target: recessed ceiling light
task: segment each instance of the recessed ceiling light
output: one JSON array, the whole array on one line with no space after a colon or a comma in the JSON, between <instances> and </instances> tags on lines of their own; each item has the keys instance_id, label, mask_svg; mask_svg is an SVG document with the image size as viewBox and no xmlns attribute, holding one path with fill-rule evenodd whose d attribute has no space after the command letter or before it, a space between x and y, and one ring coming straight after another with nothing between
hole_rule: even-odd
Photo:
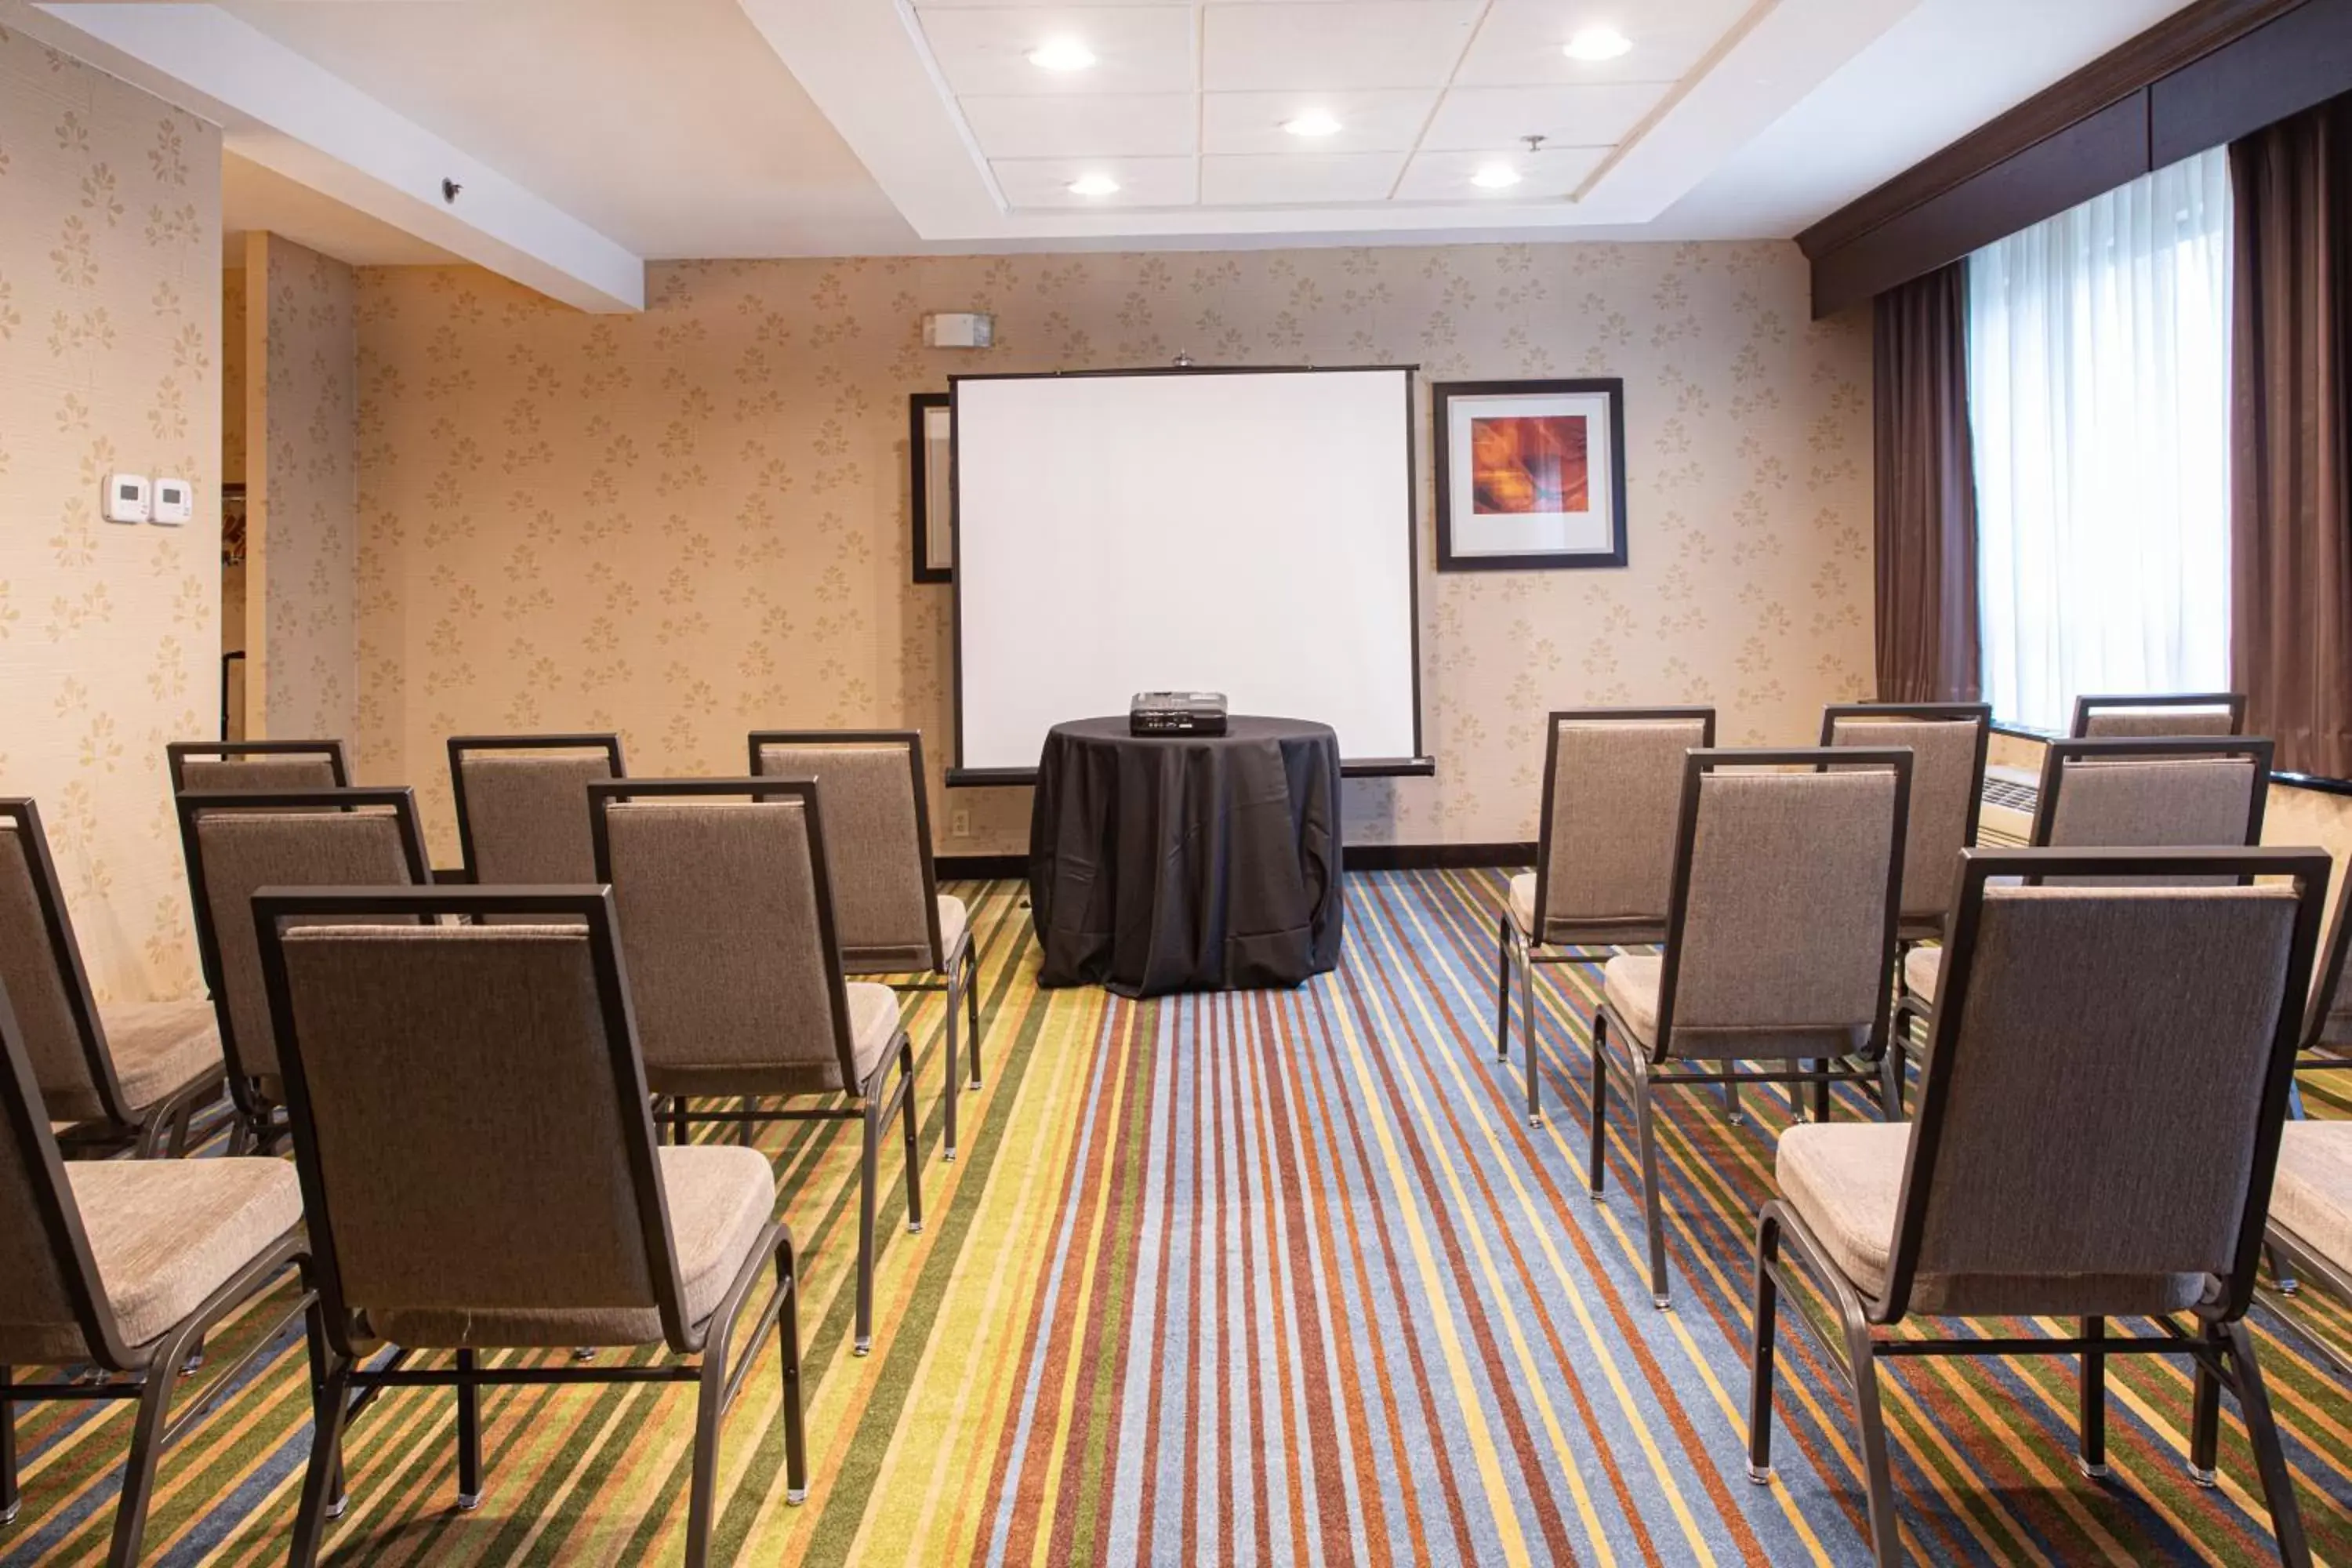
<instances>
[{"instance_id":1,"label":"recessed ceiling light","mask_svg":"<svg viewBox=\"0 0 2352 1568\"><path fill-rule=\"evenodd\" d=\"M1496 163L1481 167L1471 178L1471 183L1479 188L1493 190L1507 188L1520 182L1522 175L1508 164Z\"/></svg>"},{"instance_id":2,"label":"recessed ceiling light","mask_svg":"<svg viewBox=\"0 0 2352 1568\"><path fill-rule=\"evenodd\" d=\"M1292 135L1306 138L1320 138L1337 133L1341 128L1340 123L1328 112L1318 110L1307 111L1283 123L1283 129Z\"/></svg>"},{"instance_id":3,"label":"recessed ceiling light","mask_svg":"<svg viewBox=\"0 0 2352 1568\"><path fill-rule=\"evenodd\" d=\"M1088 174L1070 182L1066 188L1073 194L1087 197L1109 195L1120 190L1120 184L1108 175L1100 174Z\"/></svg>"},{"instance_id":4,"label":"recessed ceiling light","mask_svg":"<svg viewBox=\"0 0 2352 1568\"><path fill-rule=\"evenodd\" d=\"M1585 28L1575 33L1562 49L1570 58L1591 62L1603 61L1619 58L1630 51L1633 46L1631 40L1613 27L1603 26Z\"/></svg>"},{"instance_id":5,"label":"recessed ceiling light","mask_svg":"<svg viewBox=\"0 0 2352 1568\"><path fill-rule=\"evenodd\" d=\"M1097 63L1097 55L1084 44L1073 38L1062 37L1050 39L1027 54L1027 60L1041 68L1056 71L1076 71L1090 68Z\"/></svg>"}]
</instances>

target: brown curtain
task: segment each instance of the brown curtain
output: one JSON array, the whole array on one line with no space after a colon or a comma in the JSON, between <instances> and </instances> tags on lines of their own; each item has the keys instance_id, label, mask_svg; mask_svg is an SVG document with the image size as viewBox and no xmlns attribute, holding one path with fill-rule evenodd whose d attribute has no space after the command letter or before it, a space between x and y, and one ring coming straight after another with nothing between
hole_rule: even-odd
<instances>
[{"instance_id":1,"label":"brown curtain","mask_svg":"<svg viewBox=\"0 0 2352 1568\"><path fill-rule=\"evenodd\" d=\"M1981 697L1977 591L1977 524L1967 395L1965 262L1957 262L1877 296L1874 303L1875 652L1878 697L1889 701L1975 701Z\"/></svg>"},{"instance_id":2,"label":"brown curtain","mask_svg":"<svg viewBox=\"0 0 2352 1568\"><path fill-rule=\"evenodd\" d=\"M2263 129L2231 146L2234 216L2231 472L2231 641L2233 682L2249 696L2249 730L2275 738L2278 768L2338 778L2352 777L2352 509L2347 509L2347 333L2352 333L2352 97L2347 95Z\"/></svg>"}]
</instances>

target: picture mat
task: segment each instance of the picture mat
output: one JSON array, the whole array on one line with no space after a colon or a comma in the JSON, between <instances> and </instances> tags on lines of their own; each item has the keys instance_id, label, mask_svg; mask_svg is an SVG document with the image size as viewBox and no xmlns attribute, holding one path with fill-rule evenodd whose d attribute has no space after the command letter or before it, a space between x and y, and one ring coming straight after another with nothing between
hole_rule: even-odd
<instances>
[{"instance_id":1,"label":"picture mat","mask_svg":"<svg viewBox=\"0 0 2352 1568\"><path fill-rule=\"evenodd\" d=\"M1454 556L1517 555L1565 552L1606 555L1616 547L1611 510L1615 493L1609 395L1597 392L1570 394L1456 395L1446 403L1447 430L1443 434L1456 459L1449 465L1451 547ZM1471 425L1477 418L1537 417L1564 415L1585 416L1588 510L1568 512L1481 512L1475 510Z\"/></svg>"}]
</instances>

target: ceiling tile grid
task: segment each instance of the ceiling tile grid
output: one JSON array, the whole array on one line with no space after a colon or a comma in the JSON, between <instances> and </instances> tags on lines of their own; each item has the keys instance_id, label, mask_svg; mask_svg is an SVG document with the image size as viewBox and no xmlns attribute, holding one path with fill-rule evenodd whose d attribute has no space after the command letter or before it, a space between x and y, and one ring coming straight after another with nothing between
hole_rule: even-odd
<instances>
[{"instance_id":1,"label":"ceiling tile grid","mask_svg":"<svg viewBox=\"0 0 2352 1568\"><path fill-rule=\"evenodd\" d=\"M1007 209L1313 207L1570 200L1714 60L1770 0L1102 0L1059 5L992 5L984 0L905 0L939 83Z\"/></svg>"}]
</instances>

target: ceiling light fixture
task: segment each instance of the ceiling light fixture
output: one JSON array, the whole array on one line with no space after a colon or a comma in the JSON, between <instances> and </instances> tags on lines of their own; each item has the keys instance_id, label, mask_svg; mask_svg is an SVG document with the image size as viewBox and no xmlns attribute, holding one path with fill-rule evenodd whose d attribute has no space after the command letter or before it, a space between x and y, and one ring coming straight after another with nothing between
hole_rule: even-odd
<instances>
[{"instance_id":1,"label":"ceiling light fixture","mask_svg":"<svg viewBox=\"0 0 2352 1568\"><path fill-rule=\"evenodd\" d=\"M1318 110L1304 112L1283 123L1282 129L1292 135L1304 138L1319 138L1333 135L1341 129L1340 123L1329 113Z\"/></svg>"},{"instance_id":2,"label":"ceiling light fixture","mask_svg":"<svg viewBox=\"0 0 2352 1568\"><path fill-rule=\"evenodd\" d=\"M1105 196L1117 193L1120 188L1119 184L1108 175L1101 174L1087 174L1069 183L1067 188L1072 194L1084 197Z\"/></svg>"},{"instance_id":3,"label":"ceiling light fixture","mask_svg":"<svg viewBox=\"0 0 2352 1568\"><path fill-rule=\"evenodd\" d=\"M1519 183L1522 177L1518 171L1507 164L1495 163L1481 167L1471 178L1471 183L1479 188L1492 190L1504 189Z\"/></svg>"},{"instance_id":4,"label":"ceiling light fixture","mask_svg":"<svg viewBox=\"0 0 2352 1568\"><path fill-rule=\"evenodd\" d=\"M1570 58L1589 62L1607 61L1622 56L1633 48L1632 41L1614 27L1601 26L1579 30L1563 47L1563 51Z\"/></svg>"},{"instance_id":5,"label":"ceiling light fixture","mask_svg":"<svg viewBox=\"0 0 2352 1568\"><path fill-rule=\"evenodd\" d=\"M1048 40L1028 53L1026 59L1040 68L1060 72L1075 71L1088 68L1097 63L1097 55L1084 44L1073 38L1062 37Z\"/></svg>"}]
</instances>

